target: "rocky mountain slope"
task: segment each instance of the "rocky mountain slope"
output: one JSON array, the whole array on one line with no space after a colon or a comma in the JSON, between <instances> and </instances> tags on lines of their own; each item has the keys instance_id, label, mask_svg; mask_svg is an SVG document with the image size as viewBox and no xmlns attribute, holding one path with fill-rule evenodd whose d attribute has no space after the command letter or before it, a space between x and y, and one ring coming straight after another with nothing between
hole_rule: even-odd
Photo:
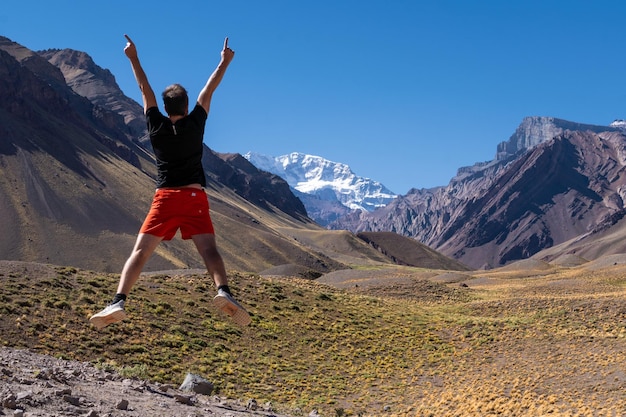
<instances>
[{"instance_id":1,"label":"rocky mountain slope","mask_svg":"<svg viewBox=\"0 0 626 417\"><path fill-rule=\"evenodd\" d=\"M68 49L49 49L37 53L60 70L64 77L66 84L78 95L86 98L99 109L106 109L124 118L124 123L127 127L129 137L145 145L149 145L149 139L145 136L146 128L141 105L123 94L120 89L113 74L108 70L99 67L87 53ZM116 127L120 127L120 123L116 123Z\"/></svg>"},{"instance_id":2,"label":"rocky mountain slope","mask_svg":"<svg viewBox=\"0 0 626 417\"><path fill-rule=\"evenodd\" d=\"M414 189L376 212L354 214L333 224L333 228L349 229L356 232L389 230L415 238L440 252L475 268L492 268L539 254L543 250L584 235L591 241L590 234L610 227L623 217L626 180L624 169L626 162L626 136L616 127L583 125L552 118L529 117L525 119L509 141L499 145L496 160L460 169L456 177L446 186L433 189ZM595 255L614 253L622 247L606 247ZM568 246L569 252L576 249Z\"/></svg>"}]
</instances>

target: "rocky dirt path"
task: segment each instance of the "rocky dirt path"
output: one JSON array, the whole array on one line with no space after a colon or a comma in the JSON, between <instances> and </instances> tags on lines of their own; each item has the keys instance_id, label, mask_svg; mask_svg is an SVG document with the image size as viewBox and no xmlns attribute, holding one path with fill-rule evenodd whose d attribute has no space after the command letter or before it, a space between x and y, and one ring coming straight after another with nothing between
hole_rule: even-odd
<instances>
[{"instance_id":1,"label":"rocky dirt path","mask_svg":"<svg viewBox=\"0 0 626 417\"><path fill-rule=\"evenodd\" d=\"M2 347L0 351L0 415L31 417L39 416L138 417L169 416L174 417L225 416L240 417L265 416L288 417L283 414L273 412L271 404L257 404L254 399L244 400L233 400L215 396L198 394L192 391L183 391L175 387L167 386L134 379L127 379L114 372L99 369L88 363L64 360L38 354L29 351Z\"/></svg>"}]
</instances>

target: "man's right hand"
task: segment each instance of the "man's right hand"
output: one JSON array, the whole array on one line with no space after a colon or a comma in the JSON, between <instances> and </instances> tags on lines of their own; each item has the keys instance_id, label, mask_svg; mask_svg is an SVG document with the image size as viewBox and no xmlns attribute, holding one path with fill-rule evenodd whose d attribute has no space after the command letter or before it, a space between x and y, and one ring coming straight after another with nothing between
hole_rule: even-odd
<instances>
[{"instance_id":1,"label":"man's right hand","mask_svg":"<svg viewBox=\"0 0 626 417\"><path fill-rule=\"evenodd\" d=\"M127 38L127 43L124 49L124 52L126 56L130 59L135 58L137 58L137 52L136 47L134 43L130 38L129 36L125 34L126 40Z\"/></svg>"}]
</instances>

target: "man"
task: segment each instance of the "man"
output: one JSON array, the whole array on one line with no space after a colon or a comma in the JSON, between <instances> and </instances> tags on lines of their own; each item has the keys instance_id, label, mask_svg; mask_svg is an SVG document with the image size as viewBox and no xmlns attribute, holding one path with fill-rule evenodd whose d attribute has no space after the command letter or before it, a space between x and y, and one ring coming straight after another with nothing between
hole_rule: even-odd
<instances>
[{"instance_id":1,"label":"man","mask_svg":"<svg viewBox=\"0 0 626 417\"><path fill-rule=\"evenodd\" d=\"M192 239L217 287L217 294L214 299L216 306L229 315L237 324L246 325L250 324L250 317L246 310L234 300L229 288L223 260L217 249L214 231L209 211L208 197L204 190L206 180L201 161L202 157L204 128L210 107L212 95L220 83L234 55L234 51L228 47L228 38L225 39L220 62L200 92L193 110L189 114L187 92L181 85L175 84L166 88L162 95L167 118L159 111L155 95L139 60L136 46L126 34L127 43L124 52L130 61L133 72L142 94L144 110L151 142L155 153L158 173L156 190L151 207L140 230L133 250L123 268L116 294L111 304L90 318L90 322L98 328L123 320L126 316L124 305L129 292L138 279L144 266L161 241L172 239L179 228L183 239Z\"/></svg>"}]
</instances>

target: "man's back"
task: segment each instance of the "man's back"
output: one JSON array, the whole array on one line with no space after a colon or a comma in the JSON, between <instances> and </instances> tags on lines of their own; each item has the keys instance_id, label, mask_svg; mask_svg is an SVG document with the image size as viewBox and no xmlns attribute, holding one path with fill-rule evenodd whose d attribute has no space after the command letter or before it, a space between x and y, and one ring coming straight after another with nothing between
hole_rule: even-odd
<instances>
[{"instance_id":1,"label":"man's back","mask_svg":"<svg viewBox=\"0 0 626 417\"><path fill-rule=\"evenodd\" d=\"M191 184L199 184L204 187L207 183L201 161L203 150L203 137L207 114L201 106L196 105L190 114L172 123L170 119L162 114L157 107L152 107L147 110L146 115L149 134L156 158L158 171L157 188L185 186Z\"/></svg>"}]
</instances>

